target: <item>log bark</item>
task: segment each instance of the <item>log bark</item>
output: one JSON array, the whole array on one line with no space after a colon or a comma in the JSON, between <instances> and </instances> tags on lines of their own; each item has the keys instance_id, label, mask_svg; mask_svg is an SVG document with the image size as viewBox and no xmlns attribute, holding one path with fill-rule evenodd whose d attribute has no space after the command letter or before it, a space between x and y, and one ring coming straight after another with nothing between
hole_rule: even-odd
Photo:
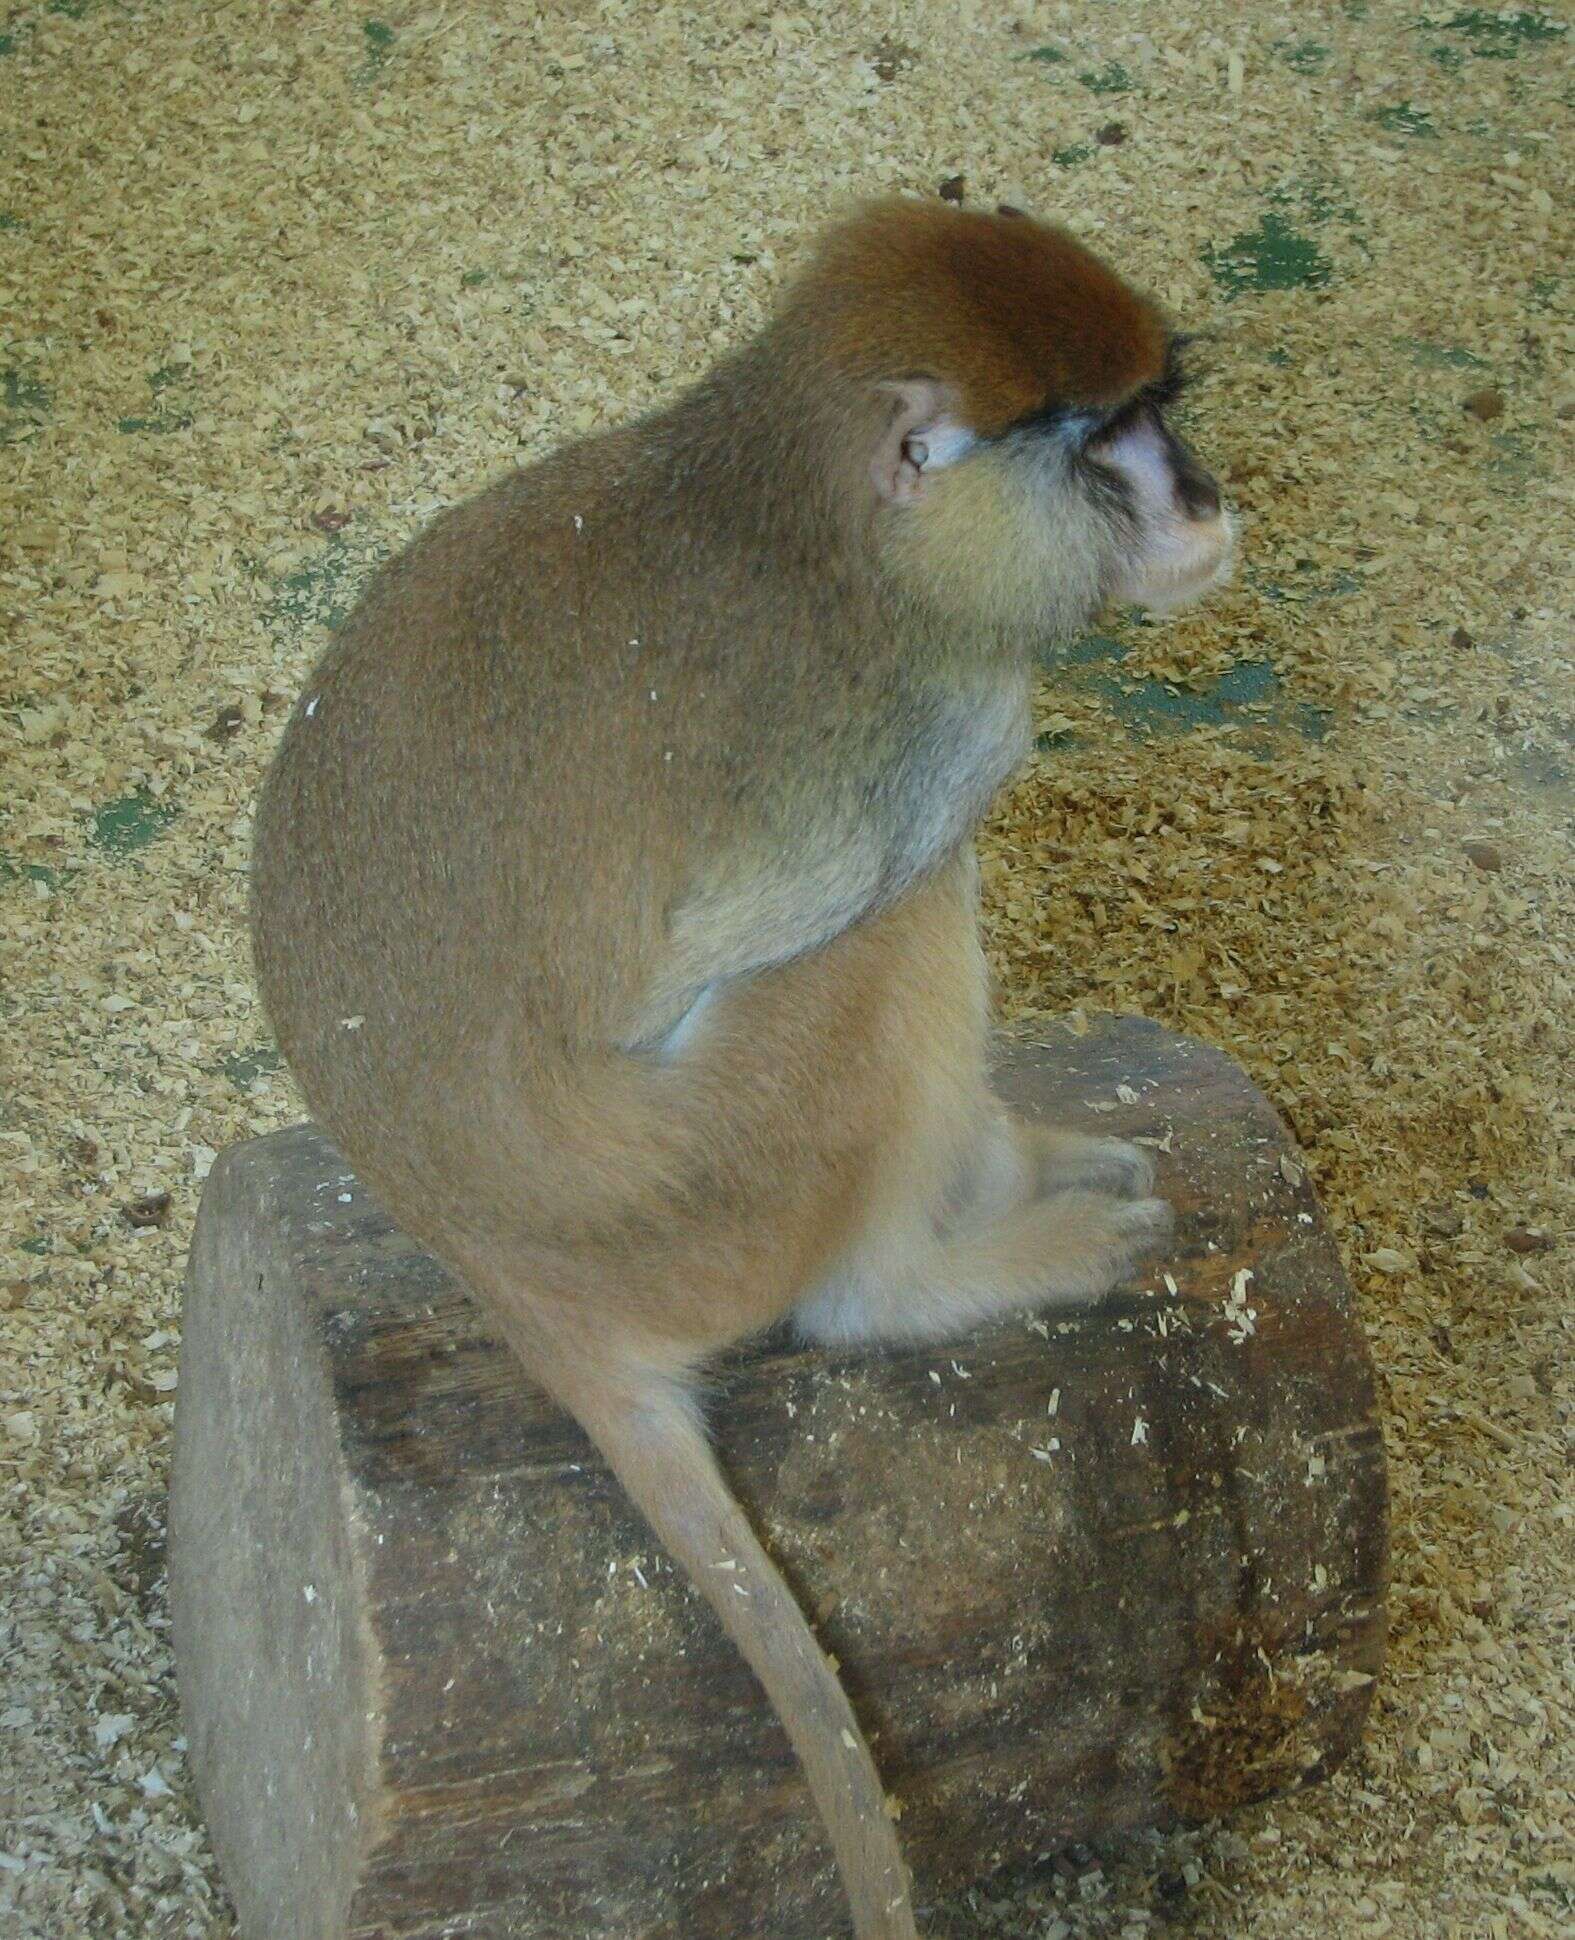
<instances>
[{"instance_id":1,"label":"log bark","mask_svg":"<svg viewBox=\"0 0 1575 1940\"><path fill-rule=\"evenodd\" d=\"M305 1126L229 1150L214 1167L201 1205L187 1294L172 1491L171 1588L181 1700L199 1793L247 1940L655 1940L731 1940L743 1933L812 1940L847 1931L829 1853L779 1726L702 1603L674 1572L578 1430L529 1388L451 1278L401 1238L316 1130ZM1373 1376L1332 1240L1282 1122L1235 1064L1203 1045L1127 1018L1005 1049L1000 1083L1028 1112L1159 1143L1163 1186L1182 1216L1173 1256L1096 1310L1019 1320L945 1348L840 1359L768 1339L721 1370L713 1416L724 1466L838 1660L896 1800L920 1898L1119 1827L1209 1815L1325 1776L1355 1744L1382 1661L1387 1499Z\"/></svg>"}]
</instances>

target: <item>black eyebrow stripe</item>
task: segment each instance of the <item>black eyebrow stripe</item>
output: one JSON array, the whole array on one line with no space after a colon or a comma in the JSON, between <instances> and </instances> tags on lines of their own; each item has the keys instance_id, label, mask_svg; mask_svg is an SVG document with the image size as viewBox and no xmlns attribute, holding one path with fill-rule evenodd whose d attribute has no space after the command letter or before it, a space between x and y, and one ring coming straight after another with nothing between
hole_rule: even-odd
<instances>
[{"instance_id":1,"label":"black eyebrow stripe","mask_svg":"<svg viewBox=\"0 0 1575 1940\"><path fill-rule=\"evenodd\" d=\"M998 435L1004 437L1026 432L1057 429L1071 419L1086 418L1103 425L1111 425L1138 406L1149 404L1162 408L1177 402L1190 383L1190 374L1183 360L1186 352L1196 338L1182 333L1171 333L1167 338L1164 368L1158 377L1141 387L1121 404L1104 411L1095 410L1060 399L1050 399L1036 409L1013 421Z\"/></svg>"},{"instance_id":2,"label":"black eyebrow stripe","mask_svg":"<svg viewBox=\"0 0 1575 1940\"><path fill-rule=\"evenodd\" d=\"M1163 406L1173 403L1183 394L1190 381L1190 373L1184 361L1185 353L1194 338L1173 332L1167 340L1165 365L1161 375L1142 388L1137 397Z\"/></svg>"},{"instance_id":3,"label":"black eyebrow stripe","mask_svg":"<svg viewBox=\"0 0 1575 1940\"><path fill-rule=\"evenodd\" d=\"M1014 420L1003 428L997 437L1004 438L1027 432L1046 431L1059 428L1068 420L1077 416L1092 415L1062 400L1051 400L1036 409Z\"/></svg>"}]
</instances>

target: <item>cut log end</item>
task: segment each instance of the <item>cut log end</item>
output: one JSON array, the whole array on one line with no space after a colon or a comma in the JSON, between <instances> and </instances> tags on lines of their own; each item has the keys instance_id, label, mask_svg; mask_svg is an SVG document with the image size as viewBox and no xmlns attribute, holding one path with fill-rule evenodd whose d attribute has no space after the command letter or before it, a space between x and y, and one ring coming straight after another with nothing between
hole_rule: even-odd
<instances>
[{"instance_id":1,"label":"cut log end","mask_svg":"<svg viewBox=\"0 0 1575 1940\"><path fill-rule=\"evenodd\" d=\"M188 1747L227 1878L243 1911L244 1931L297 1940L349 1933L349 1910L376 1827L382 1713L376 1692L378 1657L357 1493L346 1461L322 1313L304 1300L276 1198L275 1149L264 1139L223 1154L209 1176L190 1265L180 1367L193 1399L179 1406L172 1492L172 1603Z\"/></svg>"},{"instance_id":2,"label":"cut log end","mask_svg":"<svg viewBox=\"0 0 1575 1940\"><path fill-rule=\"evenodd\" d=\"M182 1705L202 1803L248 1940L432 1940L459 1927L510 1940L769 1933L800 1940L842 1929L837 1883L816 1819L779 1727L704 1606L667 1563L577 1429L528 1387L453 1281L397 1235L319 1134L304 1127L226 1153L205 1192L189 1281L172 1487L171 1589ZM723 1464L835 1657L873 1741L924 1896L1120 1826L1210 1815L1326 1775L1357 1741L1383 1648L1387 1505L1372 1375L1333 1245L1282 1124L1229 1059L1135 1019L1008 1050L1000 1084L1029 1113L1153 1142L1182 1226L1173 1257L1098 1310L1020 1320L948 1348L838 1359L768 1340L722 1370L714 1416Z\"/></svg>"}]
</instances>

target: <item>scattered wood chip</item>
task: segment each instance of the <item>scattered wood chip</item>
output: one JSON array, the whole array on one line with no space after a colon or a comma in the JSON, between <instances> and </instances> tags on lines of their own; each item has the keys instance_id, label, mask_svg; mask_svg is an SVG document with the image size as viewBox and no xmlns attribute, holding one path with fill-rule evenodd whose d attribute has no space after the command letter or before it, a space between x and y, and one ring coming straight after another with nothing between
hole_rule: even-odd
<instances>
[{"instance_id":1,"label":"scattered wood chip","mask_svg":"<svg viewBox=\"0 0 1575 1940\"><path fill-rule=\"evenodd\" d=\"M1550 1234L1532 1229L1514 1227L1505 1233L1504 1240L1507 1247L1516 1254L1528 1256L1544 1254L1553 1250L1554 1242Z\"/></svg>"},{"instance_id":2,"label":"scattered wood chip","mask_svg":"<svg viewBox=\"0 0 1575 1940\"><path fill-rule=\"evenodd\" d=\"M1422 1208L1422 1222L1427 1231L1436 1237L1447 1238L1459 1237L1464 1228L1464 1217L1458 1208L1447 1202L1441 1202Z\"/></svg>"},{"instance_id":3,"label":"scattered wood chip","mask_svg":"<svg viewBox=\"0 0 1575 1940\"><path fill-rule=\"evenodd\" d=\"M135 1228L163 1227L167 1222L172 1208L172 1194L166 1190L148 1194L126 1202L122 1207L122 1215L127 1224Z\"/></svg>"}]
</instances>

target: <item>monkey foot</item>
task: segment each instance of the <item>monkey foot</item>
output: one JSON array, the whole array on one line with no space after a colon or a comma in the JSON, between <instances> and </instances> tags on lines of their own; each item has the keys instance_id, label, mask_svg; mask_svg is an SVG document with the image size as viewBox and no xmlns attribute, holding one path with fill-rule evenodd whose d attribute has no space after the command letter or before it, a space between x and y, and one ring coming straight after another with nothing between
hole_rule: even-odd
<instances>
[{"instance_id":1,"label":"monkey foot","mask_svg":"<svg viewBox=\"0 0 1575 1940\"><path fill-rule=\"evenodd\" d=\"M1174 1232L1175 1216L1168 1202L1157 1197L1121 1198L1108 1191L1077 1186L1064 1188L1038 1200L1025 1216L1041 1234L1042 1305L1078 1304L1099 1299L1125 1281L1143 1261L1164 1248Z\"/></svg>"},{"instance_id":2,"label":"monkey foot","mask_svg":"<svg viewBox=\"0 0 1575 1940\"><path fill-rule=\"evenodd\" d=\"M1155 1177L1154 1162L1142 1148L1121 1139L1094 1137L1035 1128L1031 1133L1030 1155L1034 1166L1033 1197L1041 1197L1079 1189L1108 1194L1123 1200L1147 1199L1152 1193Z\"/></svg>"}]
</instances>

